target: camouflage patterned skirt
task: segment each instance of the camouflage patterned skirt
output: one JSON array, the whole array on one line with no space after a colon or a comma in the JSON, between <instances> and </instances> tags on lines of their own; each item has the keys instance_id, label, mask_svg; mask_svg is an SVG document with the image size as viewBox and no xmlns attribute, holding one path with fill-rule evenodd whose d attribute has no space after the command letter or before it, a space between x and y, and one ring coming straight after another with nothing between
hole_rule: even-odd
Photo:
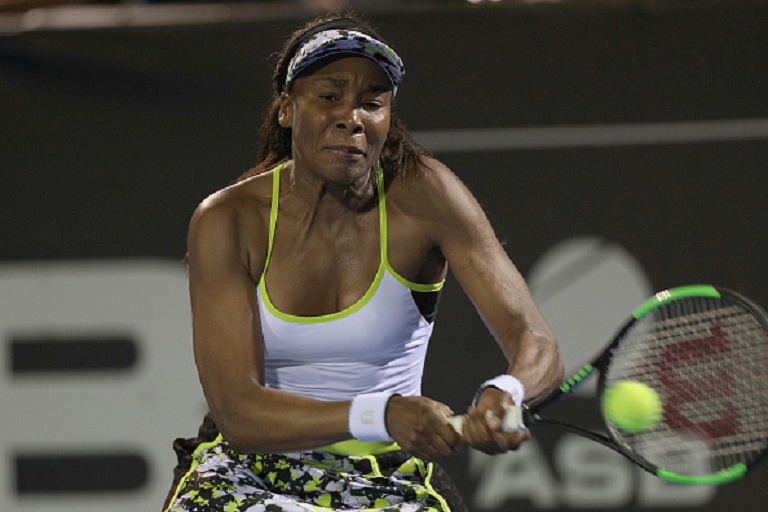
<instances>
[{"instance_id":1,"label":"camouflage patterned skirt","mask_svg":"<svg viewBox=\"0 0 768 512\"><path fill-rule=\"evenodd\" d=\"M360 511L377 510L406 512L427 511L459 512L467 509L444 471L438 466L410 456L398 448L373 455L342 455L324 451L307 451L283 454L238 454L219 435L212 441L199 444L192 454L186 472L181 475L166 504L166 512L247 512Z\"/></svg>"}]
</instances>

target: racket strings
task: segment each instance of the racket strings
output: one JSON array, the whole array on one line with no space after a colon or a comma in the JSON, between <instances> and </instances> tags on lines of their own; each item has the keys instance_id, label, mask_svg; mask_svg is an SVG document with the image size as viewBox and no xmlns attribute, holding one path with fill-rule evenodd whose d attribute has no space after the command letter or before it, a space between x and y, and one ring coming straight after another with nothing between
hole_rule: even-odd
<instances>
[{"instance_id":1,"label":"racket strings","mask_svg":"<svg viewBox=\"0 0 768 512\"><path fill-rule=\"evenodd\" d=\"M606 376L605 387L618 380L637 380L650 386L662 397L663 415L658 425L646 431L633 434L619 429L609 423L608 428L616 440L655 465L686 474L708 474L741 462L748 464L768 448L768 334L763 325L750 310L729 300L696 297L673 301L657 309L633 324L614 351Z\"/></svg>"}]
</instances>

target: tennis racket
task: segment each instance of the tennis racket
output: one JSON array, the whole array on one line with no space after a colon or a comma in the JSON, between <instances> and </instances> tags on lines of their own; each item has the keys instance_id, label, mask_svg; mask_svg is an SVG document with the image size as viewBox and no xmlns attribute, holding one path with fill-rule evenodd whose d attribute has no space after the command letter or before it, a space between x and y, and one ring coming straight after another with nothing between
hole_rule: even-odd
<instances>
[{"instance_id":1,"label":"tennis racket","mask_svg":"<svg viewBox=\"0 0 768 512\"><path fill-rule=\"evenodd\" d=\"M658 293L637 308L602 352L568 379L544 401L531 407L513 407L503 419L502 428L509 432L531 427L553 427L586 437L614 450L652 474L675 484L710 485L726 483L741 477L764 456L768 447L768 317L761 307L738 293L708 285L695 285L669 289ZM651 387L661 398L662 414L658 423L640 432L628 432L613 424L600 408L605 432L599 432L556 418L546 419L540 414L548 407L570 396L577 386L596 373L599 377L597 394L601 404L605 391L614 383L625 380L637 381ZM453 426L460 432L464 417L452 417Z\"/></svg>"}]
</instances>

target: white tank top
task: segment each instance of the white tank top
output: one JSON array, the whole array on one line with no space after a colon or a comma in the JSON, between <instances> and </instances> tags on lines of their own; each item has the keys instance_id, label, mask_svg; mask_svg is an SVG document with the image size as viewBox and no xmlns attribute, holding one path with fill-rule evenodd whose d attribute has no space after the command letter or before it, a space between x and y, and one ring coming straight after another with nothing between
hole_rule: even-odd
<instances>
[{"instance_id":1,"label":"white tank top","mask_svg":"<svg viewBox=\"0 0 768 512\"><path fill-rule=\"evenodd\" d=\"M270 301L264 278L271 256L277 219L281 164L274 171L267 260L258 286L257 293L265 353L265 378L267 386L322 400L348 400L361 393L388 391L406 396L420 395L423 370L428 342L432 332L435 312L444 281L436 284L419 284L408 281L393 270L387 259L387 221L383 174L380 165L376 174L378 196L380 243L380 265L372 284L362 298L350 307L336 313L318 316L298 316L280 312Z\"/></svg>"}]
</instances>

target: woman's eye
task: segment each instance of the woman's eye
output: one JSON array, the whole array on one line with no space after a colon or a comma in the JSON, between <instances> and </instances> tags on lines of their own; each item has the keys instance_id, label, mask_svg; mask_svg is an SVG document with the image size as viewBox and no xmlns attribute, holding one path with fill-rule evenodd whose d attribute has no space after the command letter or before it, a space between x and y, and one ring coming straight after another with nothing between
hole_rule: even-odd
<instances>
[{"instance_id":1,"label":"woman's eye","mask_svg":"<svg viewBox=\"0 0 768 512\"><path fill-rule=\"evenodd\" d=\"M326 101L335 101L338 99L336 95L334 94L326 93L328 94L320 94L320 98Z\"/></svg>"}]
</instances>

